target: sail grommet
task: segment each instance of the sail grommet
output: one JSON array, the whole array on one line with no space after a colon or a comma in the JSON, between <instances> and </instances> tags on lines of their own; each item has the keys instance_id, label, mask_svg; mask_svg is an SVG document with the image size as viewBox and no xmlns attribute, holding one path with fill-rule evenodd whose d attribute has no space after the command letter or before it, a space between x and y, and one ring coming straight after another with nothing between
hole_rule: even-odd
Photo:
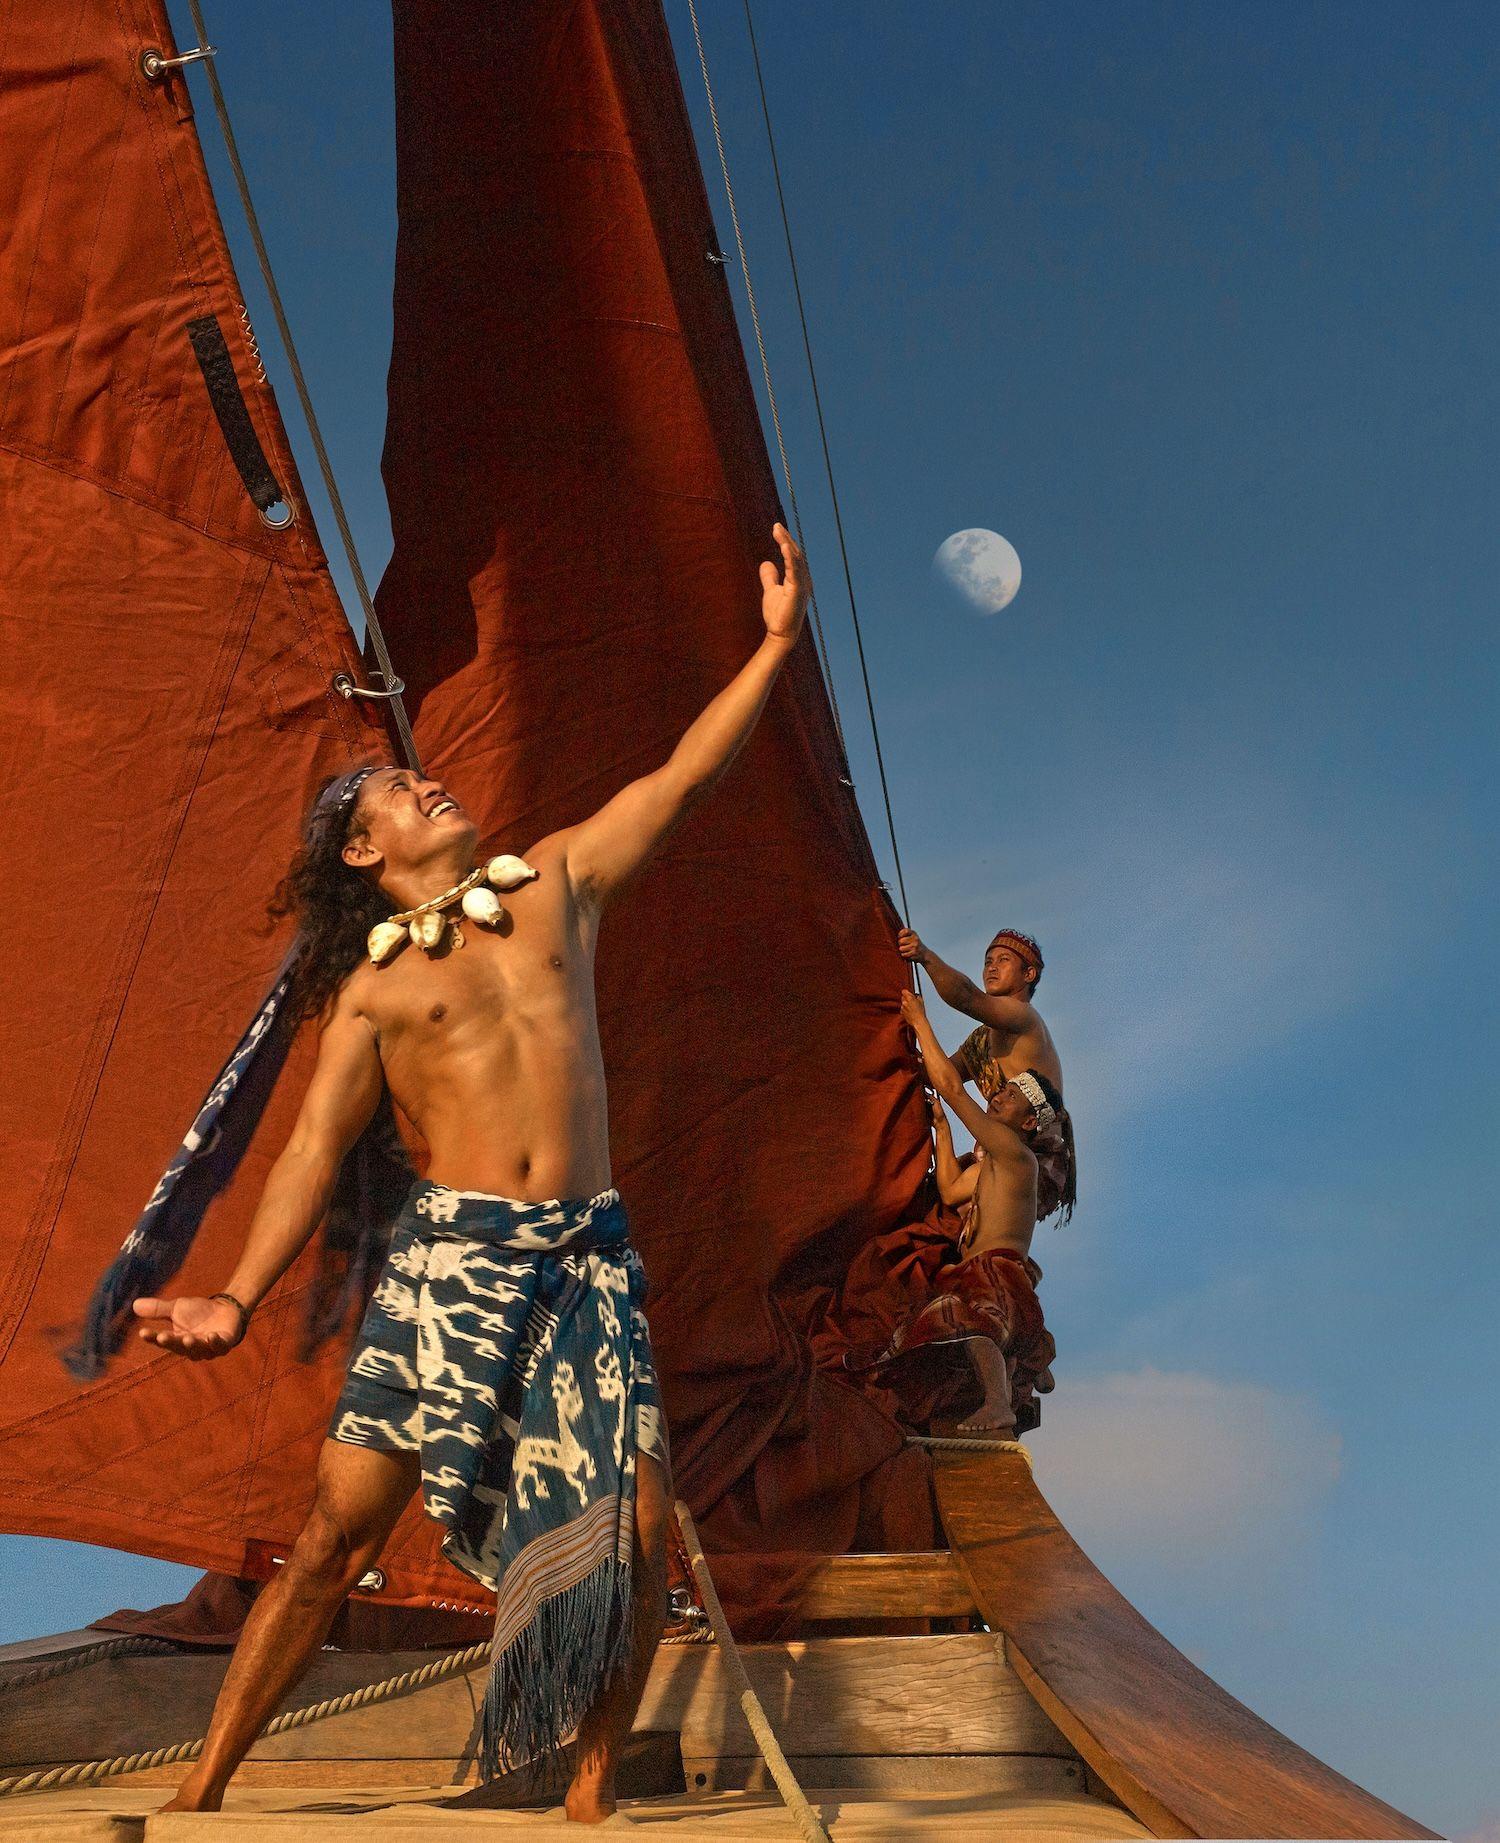
<instances>
[{"instance_id":1,"label":"sail grommet","mask_svg":"<svg viewBox=\"0 0 1500 1843\"><path fill-rule=\"evenodd\" d=\"M399 698L406 689L405 682L397 676L383 690L359 686L349 673L341 671L331 679L332 688L347 700L358 697L373 700L393 700Z\"/></svg>"},{"instance_id":2,"label":"sail grommet","mask_svg":"<svg viewBox=\"0 0 1500 1843\"><path fill-rule=\"evenodd\" d=\"M261 520L270 530L279 531L287 529L295 522L296 512L294 505L288 500L278 497L266 507L256 507Z\"/></svg>"},{"instance_id":3,"label":"sail grommet","mask_svg":"<svg viewBox=\"0 0 1500 1843\"><path fill-rule=\"evenodd\" d=\"M711 248L705 252L705 259L709 264L720 267L727 266L729 259L724 252Z\"/></svg>"},{"instance_id":4,"label":"sail grommet","mask_svg":"<svg viewBox=\"0 0 1500 1843\"><path fill-rule=\"evenodd\" d=\"M194 62L211 59L217 56L217 48L205 44L178 56L168 57L159 48L153 47L142 50L138 61L141 72L147 81L156 84L166 81L172 72Z\"/></svg>"}]
</instances>

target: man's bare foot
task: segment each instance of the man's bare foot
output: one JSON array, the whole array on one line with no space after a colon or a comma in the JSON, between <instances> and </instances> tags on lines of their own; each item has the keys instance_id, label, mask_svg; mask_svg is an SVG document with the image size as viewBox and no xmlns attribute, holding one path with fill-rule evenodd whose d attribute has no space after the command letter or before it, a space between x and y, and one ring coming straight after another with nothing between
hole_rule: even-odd
<instances>
[{"instance_id":1,"label":"man's bare foot","mask_svg":"<svg viewBox=\"0 0 1500 1843\"><path fill-rule=\"evenodd\" d=\"M576 1781L569 1787L565 1797L564 1808L568 1822L599 1826L618 1816L617 1803L612 1787L607 1790L599 1784L581 1784ZM621 1824L628 1821L620 1818Z\"/></svg>"},{"instance_id":2,"label":"man's bare foot","mask_svg":"<svg viewBox=\"0 0 1500 1843\"><path fill-rule=\"evenodd\" d=\"M199 1812L217 1812L222 1808L223 1790L198 1782L191 1775L180 1784L174 1797L154 1814L180 1811Z\"/></svg>"},{"instance_id":3,"label":"man's bare foot","mask_svg":"<svg viewBox=\"0 0 1500 1843\"><path fill-rule=\"evenodd\" d=\"M982 1392L981 1404L966 1419L956 1424L953 1432L966 1438L975 1436L1011 1439L1015 1436L1015 1417L1012 1402L1009 1370L1003 1353L992 1340L975 1337L965 1341L964 1348Z\"/></svg>"}]
</instances>

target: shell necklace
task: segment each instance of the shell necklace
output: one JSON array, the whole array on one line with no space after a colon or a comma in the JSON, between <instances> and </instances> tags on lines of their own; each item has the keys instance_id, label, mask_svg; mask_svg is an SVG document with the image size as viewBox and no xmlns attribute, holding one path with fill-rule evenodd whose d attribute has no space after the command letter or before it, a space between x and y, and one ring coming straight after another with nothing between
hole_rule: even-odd
<instances>
[{"instance_id":1,"label":"shell necklace","mask_svg":"<svg viewBox=\"0 0 1500 1843\"><path fill-rule=\"evenodd\" d=\"M459 916L445 913L454 903L460 905L461 915L482 926L497 927L507 914L494 891L509 892L538 877L538 871L513 854L493 857L443 894L375 925L367 935L367 952L371 964L380 965L394 956L410 940L430 955L446 945L460 949L465 943Z\"/></svg>"}]
</instances>

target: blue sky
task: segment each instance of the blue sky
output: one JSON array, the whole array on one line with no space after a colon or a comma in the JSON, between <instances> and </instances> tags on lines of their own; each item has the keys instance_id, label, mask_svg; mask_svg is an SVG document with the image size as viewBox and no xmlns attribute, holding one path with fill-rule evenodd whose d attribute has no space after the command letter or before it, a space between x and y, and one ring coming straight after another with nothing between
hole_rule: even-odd
<instances>
[{"instance_id":1,"label":"blue sky","mask_svg":"<svg viewBox=\"0 0 1500 1843\"><path fill-rule=\"evenodd\" d=\"M1480 5L1084 5L1068 0L910 6L756 4L917 928L964 965L1002 921L1035 931L1049 958L1039 998L1063 1051L1082 1152L1078 1217L1038 1246L1061 1360L1035 1449L1040 1480L1095 1558L1171 1638L1252 1706L1356 1779L1450 1834L1499 1835L1496 1483L1494 926L1496 269L1496 32ZM287 46L284 8L220 0L211 23L246 159L367 565L376 575L390 544L378 474L394 228L387 25L370 0L319 0ZM878 847L880 814L739 8L701 9L862 798ZM187 1572L49 1543L0 1540L7 1638L170 1595ZM1026 581L1004 615L975 616L932 577L932 551L964 526L998 528L1018 546ZM209 151L268 360L301 440L227 181ZM713 161L683 0L667 0L702 150Z\"/></svg>"}]
</instances>

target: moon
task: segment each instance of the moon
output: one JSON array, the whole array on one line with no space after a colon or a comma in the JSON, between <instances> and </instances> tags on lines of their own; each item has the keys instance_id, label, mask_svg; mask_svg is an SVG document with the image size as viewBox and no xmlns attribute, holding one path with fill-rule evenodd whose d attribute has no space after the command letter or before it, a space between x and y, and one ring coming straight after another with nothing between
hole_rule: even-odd
<instances>
[{"instance_id":1,"label":"moon","mask_svg":"<svg viewBox=\"0 0 1500 1843\"><path fill-rule=\"evenodd\" d=\"M978 612L991 615L1006 608L1019 590L1022 575L1020 559L1011 542L996 532L982 528L970 528L953 533L940 545L933 558L933 568Z\"/></svg>"}]
</instances>

